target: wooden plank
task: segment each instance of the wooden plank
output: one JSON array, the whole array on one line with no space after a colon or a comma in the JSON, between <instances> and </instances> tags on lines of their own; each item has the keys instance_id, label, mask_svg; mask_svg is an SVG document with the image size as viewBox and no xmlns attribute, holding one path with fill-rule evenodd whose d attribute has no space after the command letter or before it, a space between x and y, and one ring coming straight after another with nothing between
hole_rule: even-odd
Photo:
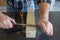
<instances>
[{"instance_id":1,"label":"wooden plank","mask_svg":"<svg viewBox=\"0 0 60 40\"><path fill-rule=\"evenodd\" d=\"M27 22L26 20L27 24L29 24L35 25L35 19L34 12L31 7L28 7L27 14ZM26 28L26 38L36 38L36 27L32 26L34 27L28 26Z\"/></svg>"},{"instance_id":2,"label":"wooden plank","mask_svg":"<svg viewBox=\"0 0 60 40\"><path fill-rule=\"evenodd\" d=\"M0 0L0 6L6 6L6 0Z\"/></svg>"}]
</instances>

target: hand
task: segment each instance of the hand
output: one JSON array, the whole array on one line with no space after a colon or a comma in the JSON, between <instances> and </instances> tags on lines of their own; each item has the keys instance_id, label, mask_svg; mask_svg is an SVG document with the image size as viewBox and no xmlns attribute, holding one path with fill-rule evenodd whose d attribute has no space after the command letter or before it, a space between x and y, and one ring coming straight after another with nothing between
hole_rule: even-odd
<instances>
[{"instance_id":1,"label":"hand","mask_svg":"<svg viewBox=\"0 0 60 40\"><path fill-rule=\"evenodd\" d=\"M52 36L53 34L53 26L50 21L47 21L43 19L40 19L38 22L39 27L41 28L42 32L48 35L48 36Z\"/></svg>"},{"instance_id":2,"label":"hand","mask_svg":"<svg viewBox=\"0 0 60 40\"><path fill-rule=\"evenodd\" d=\"M8 16L1 13L0 18L0 28L7 29L14 27L13 26L12 22L15 23L16 23L15 20L9 17Z\"/></svg>"}]
</instances>

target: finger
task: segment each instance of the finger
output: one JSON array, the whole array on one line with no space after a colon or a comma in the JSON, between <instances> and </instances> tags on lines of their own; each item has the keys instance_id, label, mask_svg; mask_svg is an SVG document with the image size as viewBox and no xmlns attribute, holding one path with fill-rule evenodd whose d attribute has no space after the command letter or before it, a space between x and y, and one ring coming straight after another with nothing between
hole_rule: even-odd
<instances>
[{"instance_id":1,"label":"finger","mask_svg":"<svg viewBox=\"0 0 60 40\"><path fill-rule=\"evenodd\" d=\"M13 26L11 22L9 21L11 20L7 21L8 23L7 24L9 28L12 28Z\"/></svg>"},{"instance_id":2,"label":"finger","mask_svg":"<svg viewBox=\"0 0 60 40\"><path fill-rule=\"evenodd\" d=\"M4 21L3 23L5 27L5 29L9 29L8 24L7 26L8 21L7 23L8 20Z\"/></svg>"},{"instance_id":3,"label":"finger","mask_svg":"<svg viewBox=\"0 0 60 40\"><path fill-rule=\"evenodd\" d=\"M53 25L51 23L51 30L49 35L52 36L53 34Z\"/></svg>"},{"instance_id":4,"label":"finger","mask_svg":"<svg viewBox=\"0 0 60 40\"><path fill-rule=\"evenodd\" d=\"M52 32L52 27L50 23L50 25L49 28L50 26L48 33L47 33L50 37Z\"/></svg>"},{"instance_id":5,"label":"finger","mask_svg":"<svg viewBox=\"0 0 60 40\"><path fill-rule=\"evenodd\" d=\"M51 25L48 33L49 37L50 36L52 31L52 29Z\"/></svg>"},{"instance_id":6,"label":"finger","mask_svg":"<svg viewBox=\"0 0 60 40\"><path fill-rule=\"evenodd\" d=\"M0 24L1 28L5 29L5 27L3 23Z\"/></svg>"},{"instance_id":7,"label":"finger","mask_svg":"<svg viewBox=\"0 0 60 40\"><path fill-rule=\"evenodd\" d=\"M10 21L14 24L16 24L15 20L11 18L10 17Z\"/></svg>"},{"instance_id":8,"label":"finger","mask_svg":"<svg viewBox=\"0 0 60 40\"><path fill-rule=\"evenodd\" d=\"M52 30L49 35L52 36L53 34L53 30Z\"/></svg>"},{"instance_id":9,"label":"finger","mask_svg":"<svg viewBox=\"0 0 60 40\"><path fill-rule=\"evenodd\" d=\"M43 21L42 23L41 21L41 28L44 33L46 33L46 26Z\"/></svg>"},{"instance_id":10,"label":"finger","mask_svg":"<svg viewBox=\"0 0 60 40\"><path fill-rule=\"evenodd\" d=\"M47 35L49 35L51 28L51 24L49 23L47 24L45 25L47 25L46 28L47 28L46 31Z\"/></svg>"},{"instance_id":11,"label":"finger","mask_svg":"<svg viewBox=\"0 0 60 40\"><path fill-rule=\"evenodd\" d=\"M53 31L52 29L51 36L53 35Z\"/></svg>"}]
</instances>

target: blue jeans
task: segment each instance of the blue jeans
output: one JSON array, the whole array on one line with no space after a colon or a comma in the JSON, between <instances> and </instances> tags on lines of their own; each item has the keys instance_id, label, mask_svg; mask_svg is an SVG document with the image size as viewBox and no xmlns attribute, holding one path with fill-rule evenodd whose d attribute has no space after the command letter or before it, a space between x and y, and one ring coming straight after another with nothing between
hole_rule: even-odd
<instances>
[{"instance_id":1,"label":"blue jeans","mask_svg":"<svg viewBox=\"0 0 60 40\"><path fill-rule=\"evenodd\" d=\"M31 1L28 1L26 5L21 9L23 10L18 9L14 7L11 7L11 6L7 4L6 8L7 6L7 11L10 12L21 12L19 11L23 12L27 12L27 7L32 7L33 11L35 6L34 5L34 0L29 0ZM7 2L8 0L5 1Z\"/></svg>"}]
</instances>

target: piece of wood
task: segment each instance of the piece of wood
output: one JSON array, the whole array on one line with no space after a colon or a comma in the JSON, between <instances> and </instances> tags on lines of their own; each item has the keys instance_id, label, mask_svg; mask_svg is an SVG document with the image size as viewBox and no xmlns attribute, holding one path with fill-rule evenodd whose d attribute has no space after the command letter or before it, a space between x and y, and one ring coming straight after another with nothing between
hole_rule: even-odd
<instances>
[{"instance_id":1,"label":"piece of wood","mask_svg":"<svg viewBox=\"0 0 60 40\"><path fill-rule=\"evenodd\" d=\"M0 6L6 6L6 0L0 0Z\"/></svg>"},{"instance_id":2,"label":"piece of wood","mask_svg":"<svg viewBox=\"0 0 60 40\"><path fill-rule=\"evenodd\" d=\"M37 25L35 23L35 18L33 9L30 7L28 7L27 14L27 22L26 20L27 24ZM32 26L34 27L28 26L26 28L26 38L36 38L36 27Z\"/></svg>"}]
</instances>

